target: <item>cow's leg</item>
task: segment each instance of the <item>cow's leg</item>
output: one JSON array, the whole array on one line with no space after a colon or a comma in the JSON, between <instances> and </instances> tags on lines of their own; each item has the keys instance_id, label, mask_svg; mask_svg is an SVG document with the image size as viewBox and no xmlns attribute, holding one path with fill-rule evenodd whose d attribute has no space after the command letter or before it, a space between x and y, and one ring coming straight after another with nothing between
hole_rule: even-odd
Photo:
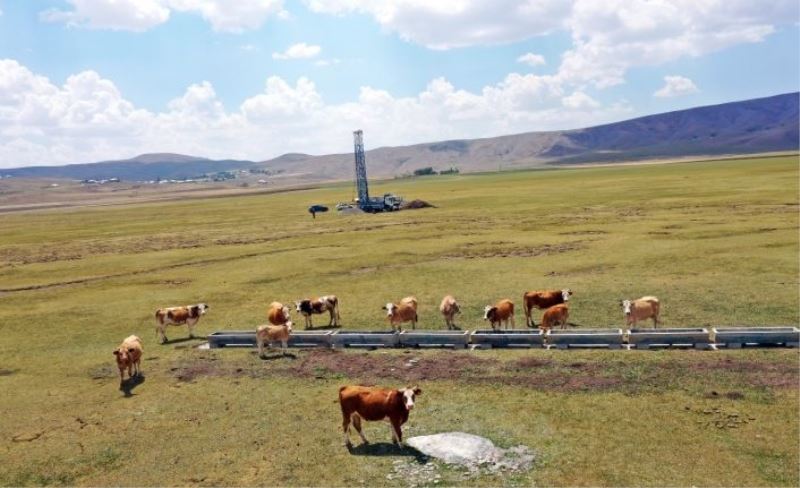
<instances>
[{"instance_id":1,"label":"cow's leg","mask_svg":"<svg viewBox=\"0 0 800 488\"><path fill-rule=\"evenodd\" d=\"M399 419L390 419L390 425L392 430L392 434L393 442L399 445L402 443L402 437L401 424Z\"/></svg>"},{"instance_id":2,"label":"cow's leg","mask_svg":"<svg viewBox=\"0 0 800 488\"><path fill-rule=\"evenodd\" d=\"M349 416L343 412L343 430L344 440L345 446L349 448L353 446L352 445L349 436L350 416Z\"/></svg>"},{"instance_id":3,"label":"cow's leg","mask_svg":"<svg viewBox=\"0 0 800 488\"><path fill-rule=\"evenodd\" d=\"M334 309L332 308L331 308L328 310L330 315L329 325L328 326L330 327L335 325L335 318Z\"/></svg>"},{"instance_id":4,"label":"cow's leg","mask_svg":"<svg viewBox=\"0 0 800 488\"><path fill-rule=\"evenodd\" d=\"M124 382L124 367L120 367L119 369L120 379L120 386L122 386Z\"/></svg>"},{"instance_id":5,"label":"cow's leg","mask_svg":"<svg viewBox=\"0 0 800 488\"><path fill-rule=\"evenodd\" d=\"M257 336L257 341L258 351L259 357L263 358L264 356L264 342L262 338Z\"/></svg>"},{"instance_id":6,"label":"cow's leg","mask_svg":"<svg viewBox=\"0 0 800 488\"><path fill-rule=\"evenodd\" d=\"M286 340L282 340L282 352L284 356L287 356L288 354L288 341Z\"/></svg>"},{"instance_id":7,"label":"cow's leg","mask_svg":"<svg viewBox=\"0 0 800 488\"><path fill-rule=\"evenodd\" d=\"M308 329L313 328L313 325L310 313L309 315L305 315L305 328Z\"/></svg>"},{"instance_id":8,"label":"cow's leg","mask_svg":"<svg viewBox=\"0 0 800 488\"><path fill-rule=\"evenodd\" d=\"M361 438L364 444L368 444L368 441L364 435L362 430L361 417L356 412L352 418L352 422L357 432Z\"/></svg>"},{"instance_id":9,"label":"cow's leg","mask_svg":"<svg viewBox=\"0 0 800 488\"><path fill-rule=\"evenodd\" d=\"M655 315L653 317L654 328L657 328L658 326L658 317L659 316Z\"/></svg>"},{"instance_id":10,"label":"cow's leg","mask_svg":"<svg viewBox=\"0 0 800 488\"><path fill-rule=\"evenodd\" d=\"M513 314L510 316L511 328L514 329L515 329L515 316Z\"/></svg>"},{"instance_id":11,"label":"cow's leg","mask_svg":"<svg viewBox=\"0 0 800 488\"><path fill-rule=\"evenodd\" d=\"M159 324L156 328L157 337L158 337L161 344L165 344L167 342L167 338L165 334L165 327L163 324Z\"/></svg>"}]
</instances>

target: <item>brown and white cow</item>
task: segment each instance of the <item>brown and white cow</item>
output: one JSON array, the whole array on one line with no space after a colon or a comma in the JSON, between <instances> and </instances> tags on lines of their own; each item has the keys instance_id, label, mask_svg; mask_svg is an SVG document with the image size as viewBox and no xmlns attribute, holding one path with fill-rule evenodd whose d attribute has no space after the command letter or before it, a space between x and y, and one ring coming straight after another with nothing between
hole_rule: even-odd
<instances>
[{"instance_id":1,"label":"brown and white cow","mask_svg":"<svg viewBox=\"0 0 800 488\"><path fill-rule=\"evenodd\" d=\"M142 344L140 338L134 335L128 337L113 351L120 374L120 387L124 382L124 370L127 370L129 379L140 375L140 363L142 355Z\"/></svg>"},{"instance_id":2,"label":"brown and white cow","mask_svg":"<svg viewBox=\"0 0 800 488\"><path fill-rule=\"evenodd\" d=\"M194 328L197 323L210 307L204 303L200 303L195 305L172 307L158 309L155 313L156 323L157 321L156 330L157 336L163 345L167 340L165 333L166 326L171 325L187 325L189 330L189 337L194 338Z\"/></svg>"},{"instance_id":3,"label":"brown and white cow","mask_svg":"<svg viewBox=\"0 0 800 488\"><path fill-rule=\"evenodd\" d=\"M454 297L450 295L446 295L441 302L439 309L443 316L448 330L457 329L457 327L454 322L455 315L459 314L461 313L459 305Z\"/></svg>"},{"instance_id":4,"label":"brown and white cow","mask_svg":"<svg viewBox=\"0 0 800 488\"><path fill-rule=\"evenodd\" d=\"M271 348L271 343L281 342L283 356L287 354L288 341L292 331L292 325L291 320L281 325L276 325L268 324L259 326L256 331L256 335L259 357L264 357L264 348L265 344Z\"/></svg>"},{"instance_id":5,"label":"brown and white cow","mask_svg":"<svg viewBox=\"0 0 800 488\"><path fill-rule=\"evenodd\" d=\"M364 443L368 443L362 431L361 420L372 421L387 420L390 424L393 443L402 444L402 435L401 426L408 420L409 414L415 404L415 397L421 394L421 389L417 387L409 387L401 389L387 389L375 387L355 386L342 386L339 390L339 398L343 419L343 428L345 445L348 449L352 447L350 440L350 425L351 421Z\"/></svg>"},{"instance_id":6,"label":"brown and white cow","mask_svg":"<svg viewBox=\"0 0 800 488\"><path fill-rule=\"evenodd\" d=\"M411 295L402 299L399 303L400 304L388 303L381 308L387 312L387 319L392 327L393 330L402 330L401 326L403 322L412 322L412 328L415 328L418 320L417 307L417 299Z\"/></svg>"},{"instance_id":7,"label":"brown and white cow","mask_svg":"<svg viewBox=\"0 0 800 488\"><path fill-rule=\"evenodd\" d=\"M291 324L291 320L289 307L286 306L279 302L272 302L269 306L267 313L267 317L271 325L283 325L287 323Z\"/></svg>"},{"instance_id":8,"label":"brown and white cow","mask_svg":"<svg viewBox=\"0 0 800 488\"><path fill-rule=\"evenodd\" d=\"M533 328L535 325L531 311L535 307L541 310L545 310L550 307L563 303L567 303L570 297L574 293L569 289L564 289L560 290L551 290L529 291L523 295L524 310L526 319L526 325Z\"/></svg>"},{"instance_id":9,"label":"brown and white cow","mask_svg":"<svg viewBox=\"0 0 800 488\"><path fill-rule=\"evenodd\" d=\"M626 321L626 326L631 326L636 327L638 321L652 318L654 328L658 327L660 308L660 303L658 298L653 296L646 296L635 300L622 300L621 303Z\"/></svg>"},{"instance_id":10,"label":"brown and white cow","mask_svg":"<svg viewBox=\"0 0 800 488\"><path fill-rule=\"evenodd\" d=\"M562 330L566 327L569 316L569 310L567 304L558 304L547 308L543 314L540 326L541 330L548 330L560 325Z\"/></svg>"},{"instance_id":11,"label":"brown and white cow","mask_svg":"<svg viewBox=\"0 0 800 488\"><path fill-rule=\"evenodd\" d=\"M304 299L299 301L295 301L296 311L305 317L305 329L313 328L311 316L314 314L321 314L327 311L330 315L330 320L328 326L338 326L340 318L339 316L338 299L335 295L328 295L317 298Z\"/></svg>"},{"instance_id":12,"label":"brown and white cow","mask_svg":"<svg viewBox=\"0 0 800 488\"><path fill-rule=\"evenodd\" d=\"M496 329L504 323L506 329L510 320L512 330L515 326L514 311L514 305L512 301L507 299L499 300L494 306L489 305L485 306L484 313L484 320L489 320L493 329Z\"/></svg>"}]
</instances>

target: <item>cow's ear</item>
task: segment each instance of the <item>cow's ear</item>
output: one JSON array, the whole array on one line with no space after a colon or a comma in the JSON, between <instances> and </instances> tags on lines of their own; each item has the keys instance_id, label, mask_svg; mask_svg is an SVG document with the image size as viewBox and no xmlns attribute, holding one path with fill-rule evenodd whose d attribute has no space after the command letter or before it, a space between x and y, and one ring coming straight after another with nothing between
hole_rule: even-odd
<instances>
[{"instance_id":1,"label":"cow's ear","mask_svg":"<svg viewBox=\"0 0 800 488\"><path fill-rule=\"evenodd\" d=\"M415 386L413 389L414 394L418 396L419 395L421 395L422 390L418 387Z\"/></svg>"},{"instance_id":2,"label":"cow's ear","mask_svg":"<svg viewBox=\"0 0 800 488\"><path fill-rule=\"evenodd\" d=\"M113 353L113 355L118 356L120 352L119 350L114 350Z\"/></svg>"}]
</instances>

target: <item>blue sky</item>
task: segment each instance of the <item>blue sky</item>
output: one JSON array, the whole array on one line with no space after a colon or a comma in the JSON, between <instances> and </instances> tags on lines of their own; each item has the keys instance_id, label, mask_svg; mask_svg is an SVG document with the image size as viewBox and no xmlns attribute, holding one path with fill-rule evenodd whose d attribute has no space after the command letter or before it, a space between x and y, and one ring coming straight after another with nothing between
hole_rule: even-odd
<instances>
[{"instance_id":1,"label":"blue sky","mask_svg":"<svg viewBox=\"0 0 800 488\"><path fill-rule=\"evenodd\" d=\"M517 132L575 128L683 108L797 91L800 84L800 21L797 2L614 0L603 2L584 0L471 1L241 0L235 3L218 0L0 0L0 167L77 162L129 157L146 152L178 152L213 157L242 157L261 161L286 152L324 153L350 151L350 131L363 127L368 146L408 144L442 139L484 137ZM531 64L518 60L528 53Z\"/></svg>"}]
</instances>

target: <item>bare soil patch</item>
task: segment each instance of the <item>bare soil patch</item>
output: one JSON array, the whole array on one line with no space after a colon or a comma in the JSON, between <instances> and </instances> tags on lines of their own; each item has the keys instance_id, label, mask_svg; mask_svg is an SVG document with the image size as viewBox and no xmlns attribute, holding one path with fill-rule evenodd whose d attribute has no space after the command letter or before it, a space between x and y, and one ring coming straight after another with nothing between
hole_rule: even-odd
<instances>
[{"instance_id":1,"label":"bare soil patch","mask_svg":"<svg viewBox=\"0 0 800 488\"><path fill-rule=\"evenodd\" d=\"M192 381L206 377L296 378L309 379L341 379L367 385L393 383L410 384L441 380L462 382L468 384L502 385L560 392L620 391L629 394L677 388L676 378L695 379L699 382L708 381L709 373L733 376L742 387L797 388L800 383L800 367L783 363L764 363L747 360L707 358L673 360L631 364L623 359L605 360L563 361L530 357L509 361L487 358L468 352L441 351L428 354L408 351L404 354L377 352L345 352L320 349L300 352L292 358L281 358L256 364L227 365L213 357L194 357L175 364L170 370L178 381ZM739 399L741 392L721 393L724 398Z\"/></svg>"}]
</instances>

